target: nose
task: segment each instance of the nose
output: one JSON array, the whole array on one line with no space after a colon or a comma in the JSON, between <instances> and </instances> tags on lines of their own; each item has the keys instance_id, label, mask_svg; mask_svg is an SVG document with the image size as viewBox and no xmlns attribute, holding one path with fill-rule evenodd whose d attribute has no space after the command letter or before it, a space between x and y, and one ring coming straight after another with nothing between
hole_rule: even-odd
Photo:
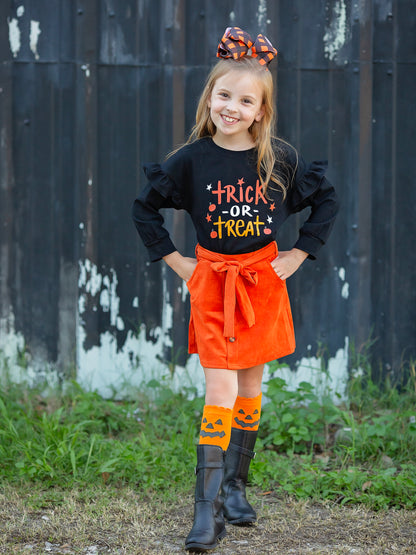
<instances>
[{"instance_id":1,"label":"nose","mask_svg":"<svg viewBox=\"0 0 416 555\"><path fill-rule=\"evenodd\" d=\"M235 105L235 102L233 100L229 100L229 101L227 105L227 111L230 113L234 113L238 110L237 109Z\"/></svg>"}]
</instances>

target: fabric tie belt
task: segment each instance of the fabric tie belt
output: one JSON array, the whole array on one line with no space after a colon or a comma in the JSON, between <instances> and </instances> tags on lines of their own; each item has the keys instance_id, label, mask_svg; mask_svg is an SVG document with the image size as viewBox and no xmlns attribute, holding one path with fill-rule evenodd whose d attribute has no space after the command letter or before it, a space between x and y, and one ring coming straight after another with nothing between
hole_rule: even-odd
<instances>
[{"instance_id":1,"label":"fabric tie belt","mask_svg":"<svg viewBox=\"0 0 416 555\"><path fill-rule=\"evenodd\" d=\"M258 280L257 271L249 267L268 258L277 256L277 244L274 242L250 254L232 256L228 255L222 255L206 249L198 245L196 251L198 259L204 259L212 262L211 267L212 270L219 273L226 272L224 292L224 328L223 335L226 337L234 337L235 311L237 305L248 326L251 327L255 324L255 313L249 296L246 287L247 283L257 287Z\"/></svg>"}]
</instances>

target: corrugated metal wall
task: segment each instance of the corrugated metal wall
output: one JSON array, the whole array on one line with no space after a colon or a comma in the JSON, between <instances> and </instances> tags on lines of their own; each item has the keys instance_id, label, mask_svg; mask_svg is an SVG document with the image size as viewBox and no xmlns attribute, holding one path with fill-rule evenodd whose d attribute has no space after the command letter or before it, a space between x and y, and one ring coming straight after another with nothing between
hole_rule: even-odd
<instances>
[{"instance_id":1,"label":"corrugated metal wall","mask_svg":"<svg viewBox=\"0 0 416 555\"><path fill-rule=\"evenodd\" d=\"M276 68L279 133L294 144L307 159L329 158L329 176L340 194L342 209L331 239L317 262L307 262L289 283L299 348L290 363L325 346L329 357L349 341L359 346L374 337L373 357L383 368L397 371L402 361L416 355L416 256L414 246L416 191L413 163L416 144L413 115L416 84L416 12L414 0L250 0L56 0L13 0L0 2L0 215L1 219L0 284L1 349L25 348L25 359L39 368L46 361L68 375L122 354L134 370L146 345L155 343L160 359L184 364L188 306L180 281L159 264L149 265L130 219L130 204L145 181L139 165L145 161L159 161L173 146L183 142L193 123L196 102L209 67L215 62L216 47L225 27L233 23L253 33L264 32L280 50ZM194 235L187 217L177 212L167 216L178 247L192 255ZM300 218L285 226L278 242L283 249L291 247ZM120 365L110 361L106 372L120 372ZM94 350L100 354L94 363L87 355Z\"/></svg>"}]
</instances>

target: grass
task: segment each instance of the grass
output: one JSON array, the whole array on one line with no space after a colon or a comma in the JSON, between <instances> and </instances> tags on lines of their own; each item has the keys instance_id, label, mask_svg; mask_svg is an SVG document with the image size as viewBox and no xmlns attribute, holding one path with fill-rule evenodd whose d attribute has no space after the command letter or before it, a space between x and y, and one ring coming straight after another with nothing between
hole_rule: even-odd
<instances>
[{"instance_id":1,"label":"grass","mask_svg":"<svg viewBox=\"0 0 416 555\"><path fill-rule=\"evenodd\" d=\"M160 546L160 554L181 550L178 537L186 535L191 517L195 459L195 443L204 403L191 389L178 394L153 380L131 396L134 401L115 401L84 390L74 381L62 391L49 392L8 383L3 386L0 397L0 553L28 552L24 545L38 546L41 554L46 541L71 547L73 553L84 552L88 543L112 553L157 553L161 535L171 547ZM416 465L416 365L410 364L399 383L373 381L369 367L362 360L348 383L348 403L334 405L330 390L317 392L305 381L294 391L289 391L283 379L273 377L267 385L268 404L263 407L261 430L256 448L258 454L251 466L252 496L261 516L257 530L269 538L270 550L262 547L261 553L276 552L276 546L284 543L301 553L289 537L290 528L274 523L286 506L302 530L311 513L327 511L328 525L337 527L336 538L343 535L339 509L349 511L347 515L370 515L381 525L378 534L374 533L374 553L383 553L381 528L389 530L386 519L399 530L403 541L388 539L391 553L395 544L401 553L415 553ZM245 552L256 545L252 532L233 530L228 544L224 542L223 553ZM326 551L325 542L314 553L346 553L354 547L355 531L338 551L337 542L325 538L332 550ZM135 535L142 538L140 550L131 543ZM408 517L401 516L397 509L407 509ZM379 511L383 516L377 517L370 511Z\"/></svg>"},{"instance_id":2,"label":"grass","mask_svg":"<svg viewBox=\"0 0 416 555\"><path fill-rule=\"evenodd\" d=\"M143 491L160 490L166 483L167 476L173 487L165 494L174 495L176 483L181 489L189 480L197 417L201 411L201 399L185 402L184 395L176 395L162 388L154 401L142 397L134 403L126 403L103 399L97 393L85 392L74 382L62 396L53 395L45 397L39 391L25 389L11 384L0 394L0 478L10 483L19 483L26 480L35 481L49 487L57 485L71 487L77 484L89 483L132 484Z\"/></svg>"},{"instance_id":3,"label":"grass","mask_svg":"<svg viewBox=\"0 0 416 555\"><path fill-rule=\"evenodd\" d=\"M62 392L46 395L39 390L8 384L0 393L0 482L20 484L28 481L50 487L71 487L84 484L120 486L132 485L137 491L157 493L167 500L192 487L195 458L195 442L204 403L189 390L178 394L152 380L137 396L134 402L120 402L103 398L95 392L84 391L74 382ZM416 507L416 380L414 364L410 366L406 379L398 385L387 383L382 387L373 382L368 372L362 370L349 380L349 404L335 405L328 391L317 394L308 382L301 383L296 391L289 391L283 379L273 377L267 385L268 402L263 408L261 429L256 447L258 455L252 464L252 482L263 490L276 489L299 499L328 500L344 504L362 503L373 509L393 507L411 509Z\"/></svg>"}]
</instances>

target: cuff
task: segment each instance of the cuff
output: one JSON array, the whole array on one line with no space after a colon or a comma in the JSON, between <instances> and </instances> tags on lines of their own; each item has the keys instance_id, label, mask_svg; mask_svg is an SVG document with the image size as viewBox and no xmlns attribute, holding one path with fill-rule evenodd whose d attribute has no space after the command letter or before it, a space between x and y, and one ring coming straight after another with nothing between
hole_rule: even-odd
<instances>
[{"instance_id":1,"label":"cuff","mask_svg":"<svg viewBox=\"0 0 416 555\"><path fill-rule=\"evenodd\" d=\"M309 235L305 235L301 234L298 240L293 247L308 253L308 259L315 260L318 252L324 243L319 239L315 237Z\"/></svg>"},{"instance_id":2,"label":"cuff","mask_svg":"<svg viewBox=\"0 0 416 555\"><path fill-rule=\"evenodd\" d=\"M150 262L156 262L160 260L165 256L177 250L170 238L167 237L162 240L154 244L150 245L146 245L148 252Z\"/></svg>"}]
</instances>

